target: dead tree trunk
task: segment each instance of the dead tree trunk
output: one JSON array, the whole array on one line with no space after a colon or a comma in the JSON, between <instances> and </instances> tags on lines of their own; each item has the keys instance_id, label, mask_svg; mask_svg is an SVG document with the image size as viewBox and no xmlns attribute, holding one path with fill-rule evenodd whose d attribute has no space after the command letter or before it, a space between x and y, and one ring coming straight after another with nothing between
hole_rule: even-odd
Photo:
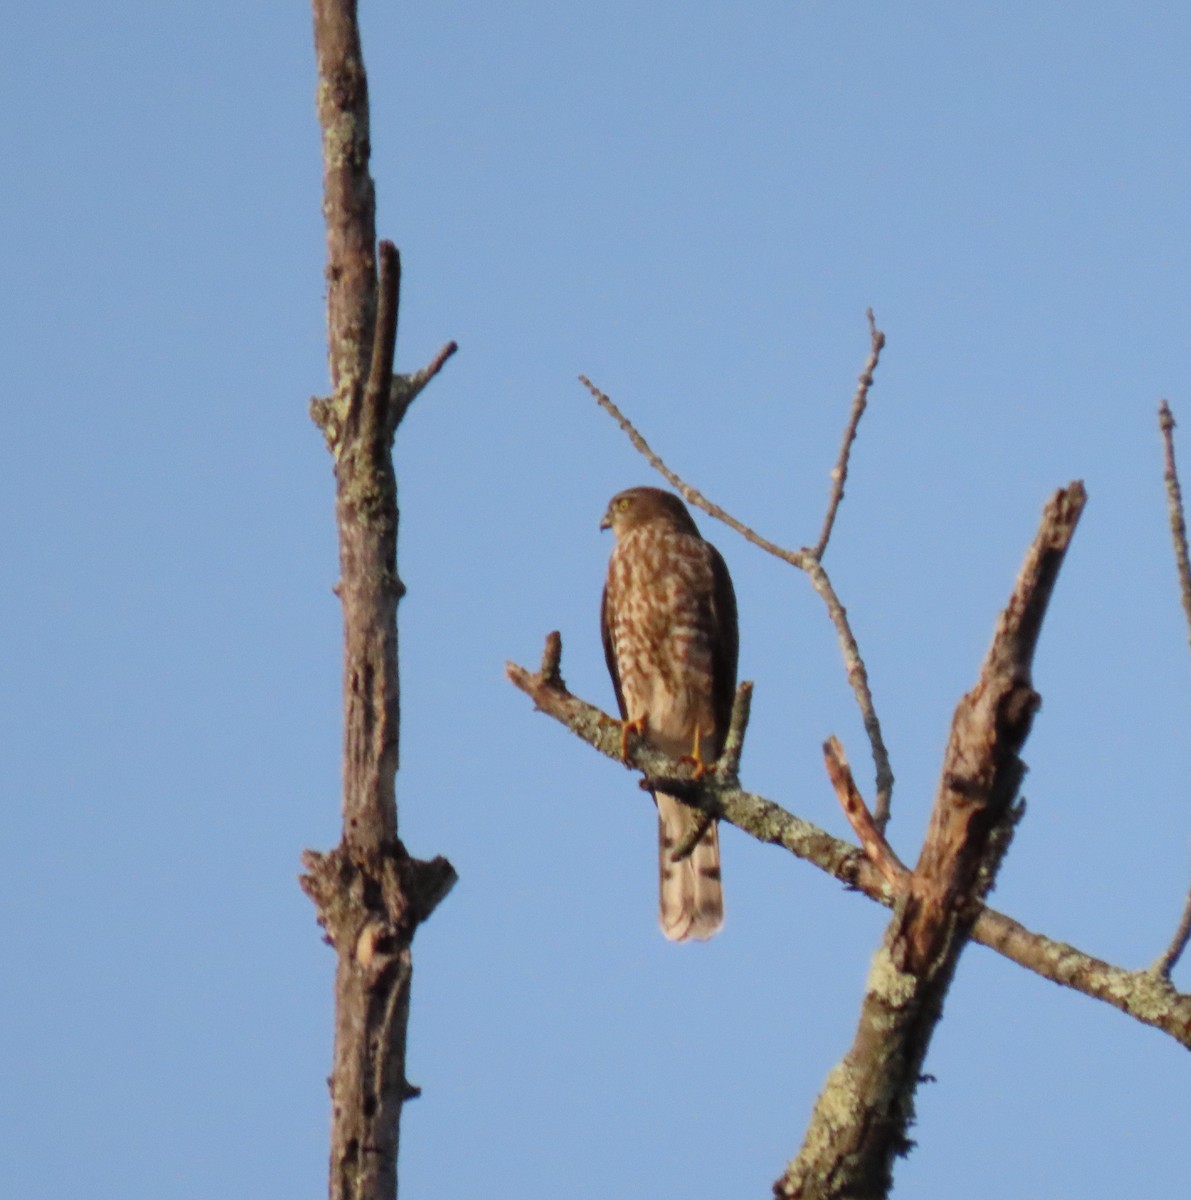
<instances>
[{"instance_id":1,"label":"dead tree trunk","mask_svg":"<svg viewBox=\"0 0 1191 1200\"><path fill-rule=\"evenodd\" d=\"M410 857L398 837L395 777L398 765L400 711L396 614L403 587L397 571L397 495L391 452L396 429L411 401L456 348L451 344L425 369L409 377L393 375L401 263L392 242L375 243L375 189L369 171L369 106L354 0L313 0L318 81L317 108L322 131L329 360L332 394L310 406L334 460L344 638L343 836L340 845L326 855L307 851L302 885L317 905L318 918L337 954L329 1196L334 1200L389 1200L396 1195L399 1122L404 1101L417 1093L404 1076L413 935L454 883L455 872L443 857L426 863Z\"/></svg>"}]
</instances>

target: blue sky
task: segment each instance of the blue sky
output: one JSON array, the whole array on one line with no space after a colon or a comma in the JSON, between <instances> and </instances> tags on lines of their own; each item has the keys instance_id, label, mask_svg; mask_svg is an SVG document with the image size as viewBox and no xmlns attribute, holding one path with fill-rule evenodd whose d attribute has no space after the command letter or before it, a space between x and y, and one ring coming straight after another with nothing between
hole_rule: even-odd
<instances>
[{"instance_id":1,"label":"blue sky","mask_svg":"<svg viewBox=\"0 0 1191 1200\"><path fill-rule=\"evenodd\" d=\"M535 664L548 629L564 633L563 673L576 692L611 707L596 621L609 541L597 529L607 498L650 472L575 380L583 371L625 408L675 469L775 541L813 541L873 308L889 337L828 561L863 645L896 776L892 842L915 858L955 701L971 683L1046 496L1078 477L1091 497L1054 599L1036 665L1044 705L1027 748L1029 806L993 902L1024 923L1128 967L1148 964L1169 939L1191 872L1191 670L1165 522L1155 408L1166 395L1190 432L1191 148L1185 89L1191 22L1184 5L743 3L363 5L380 231L404 252L399 365L413 370L452 337L462 349L401 428L402 835L417 854L448 854L462 880L417 941L409 1074L424 1090L402 1126L406 1196L762 1196L794 1149L824 1076L850 1043L864 977L886 915L805 865L725 830L726 930L707 947L672 948L655 928L654 818L633 777L538 716L501 675L506 658ZM309 14L304 4L20 5L0 49L3 151L0 347L8 396L0 538L5 799L1 807L0 1189L23 1199L322 1195L325 1177L332 957L295 882L301 849L338 840L339 631L330 463L305 407L325 386L319 155ZM898 1170L898 1192L919 1197L1175 1195L1191 1181L1184 1052L1167 1038L974 947L964 956L919 1096L918 1149ZM829 625L804 579L705 521L735 577L742 617L741 674L757 682L744 783L844 836L818 747L837 732L871 795L865 743Z\"/></svg>"}]
</instances>

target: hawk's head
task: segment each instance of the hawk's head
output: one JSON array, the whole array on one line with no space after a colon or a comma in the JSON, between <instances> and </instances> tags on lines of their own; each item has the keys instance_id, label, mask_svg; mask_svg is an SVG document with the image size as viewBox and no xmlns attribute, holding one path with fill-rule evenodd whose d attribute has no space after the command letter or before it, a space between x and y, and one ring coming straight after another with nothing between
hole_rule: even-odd
<instances>
[{"instance_id":1,"label":"hawk's head","mask_svg":"<svg viewBox=\"0 0 1191 1200\"><path fill-rule=\"evenodd\" d=\"M698 534L697 528L682 500L672 493L654 487L636 487L620 492L612 499L600 524L600 529L612 529L617 538L630 530L655 522L663 522L685 533Z\"/></svg>"}]
</instances>

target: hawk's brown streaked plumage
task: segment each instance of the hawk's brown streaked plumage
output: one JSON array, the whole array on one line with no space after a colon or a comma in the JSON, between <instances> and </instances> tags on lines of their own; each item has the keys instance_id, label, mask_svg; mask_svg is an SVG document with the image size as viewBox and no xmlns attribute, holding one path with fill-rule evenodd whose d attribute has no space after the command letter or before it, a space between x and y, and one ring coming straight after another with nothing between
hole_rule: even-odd
<instances>
[{"instance_id":1,"label":"hawk's brown streaked plumage","mask_svg":"<svg viewBox=\"0 0 1191 1200\"><path fill-rule=\"evenodd\" d=\"M603 596L601 622L605 654L623 721L638 723L648 743L676 758L690 755L697 746L708 765L718 758L727 732L736 684L738 633L736 601L728 570L718 551L702 537L681 499L659 488L639 487L619 493L611 502L600 527L612 529L616 537ZM664 934L672 940L707 939L721 927L723 916L718 829L713 821L687 858L674 863L673 852L695 830L699 815L671 795L655 794L659 817L659 916Z\"/></svg>"}]
</instances>

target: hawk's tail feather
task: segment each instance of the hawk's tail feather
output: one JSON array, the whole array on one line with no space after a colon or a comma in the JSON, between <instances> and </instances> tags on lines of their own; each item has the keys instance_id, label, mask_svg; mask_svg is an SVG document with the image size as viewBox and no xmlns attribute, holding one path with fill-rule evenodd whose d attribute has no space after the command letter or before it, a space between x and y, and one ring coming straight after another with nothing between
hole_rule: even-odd
<instances>
[{"instance_id":1,"label":"hawk's tail feather","mask_svg":"<svg viewBox=\"0 0 1191 1200\"><path fill-rule=\"evenodd\" d=\"M724 915L717 822L712 821L689 854L679 862L672 861L674 851L690 839L700 815L672 796L659 793L656 797L659 819L659 919L664 935L671 940L708 939L721 928Z\"/></svg>"}]
</instances>

